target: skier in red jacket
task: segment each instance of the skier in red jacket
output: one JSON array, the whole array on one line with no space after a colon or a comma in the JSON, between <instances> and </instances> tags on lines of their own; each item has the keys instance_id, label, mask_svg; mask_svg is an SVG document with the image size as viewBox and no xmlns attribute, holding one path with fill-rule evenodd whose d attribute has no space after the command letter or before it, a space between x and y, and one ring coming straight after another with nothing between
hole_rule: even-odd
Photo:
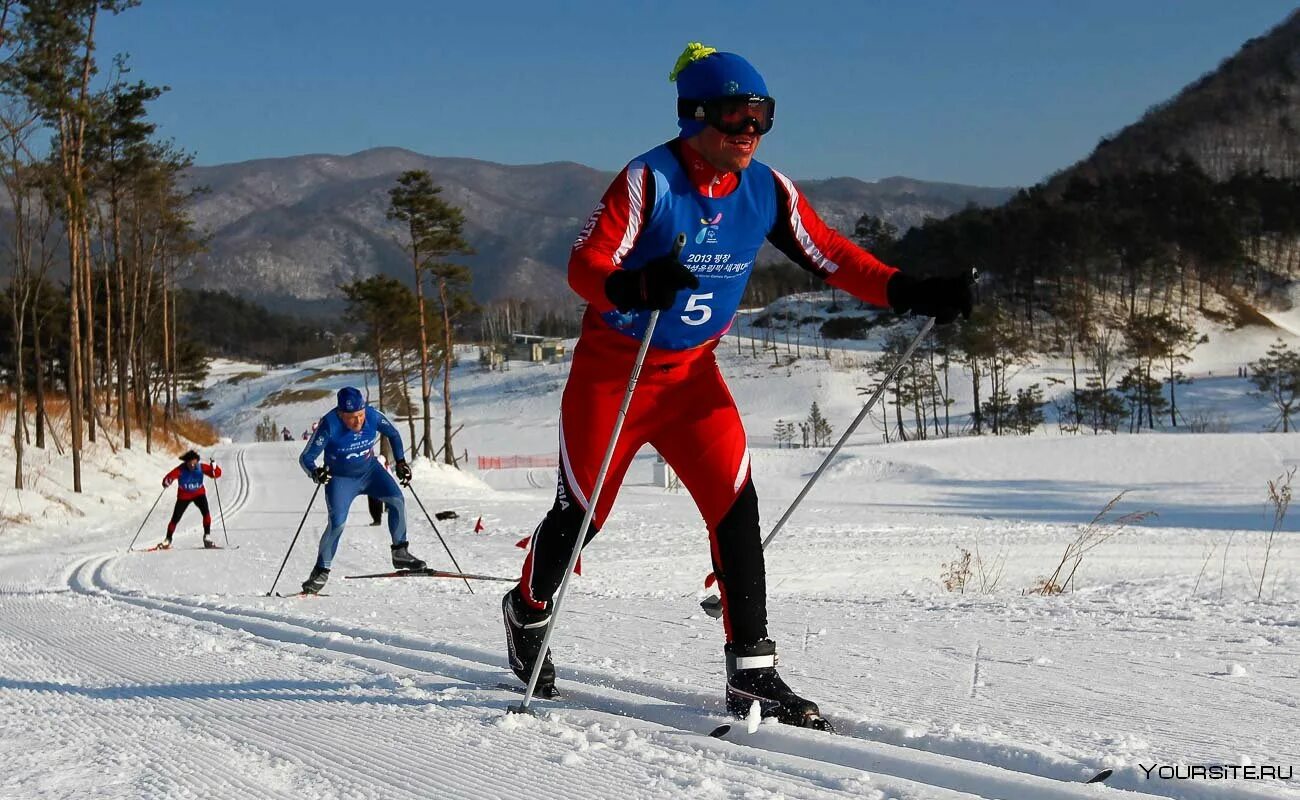
<instances>
[{"instance_id":1,"label":"skier in red jacket","mask_svg":"<svg viewBox=\"0 0 1300 800\"><path fill-rule=\"evenodd\" d=\"M168 524L165 540L157 545L157 549L170 549L173 535L178 523L188 506L192 503L201 511L204 531L203 542L205 548L216 548L217 544L211 539L211 517L204 484L204 476L219 479L222 474L220 467L214 464L203 464L198 453L191 450L181 456L181 464L172 470L163 478L162 485L167 488L174 482L178 483L177 497L172 516Z\"/></svg>"},{"instance_id":2,"label":"skier in red jacket","mask_svg":"<svg viewBox=\"0 0 1300 800\"><path fill-rule=\"evenodd\" d=\"M760 73L745 58L692 43L674 68L680 136L633 159L615 178L577 238L569 262L569 283L589 303L560 408L560 474L554 505L533 534L519 584L502 598L509 660L513 672L526 682L540 657L539 696L554 692L555 668L540 646L551 617L551 603L576 542L625 389L652 311L661 312L584 544L602 527L626 471L640 447L648 442L671 464L694 499L708 528L714 569L721 591L726 639L727 709L743 715L757 699L763 716L797 725L827 727L816 704L792 692L776 671L776 644L768 638L765 574L756 495L741 417L716 363L713 352L731 324L763 241L769 241L799 266L830 284L874 305L935 317L941 324L970 313L972 298L963 276L915 278L881 262L823 223L791 179L752 157L773 123L775 104ZM688 237L681 253L674 253L674 242L683 232Z\"/></svg>"}]
</instances>

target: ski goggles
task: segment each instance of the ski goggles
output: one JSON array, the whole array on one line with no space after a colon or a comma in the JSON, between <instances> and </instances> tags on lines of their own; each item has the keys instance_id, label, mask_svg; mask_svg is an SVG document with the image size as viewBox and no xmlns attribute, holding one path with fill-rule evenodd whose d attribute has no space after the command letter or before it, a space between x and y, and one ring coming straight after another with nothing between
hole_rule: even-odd
<instances>
[{"instance_id":1,"label":"ski goggles","mask_svg":"<svg viewBox=\"0 0 1300 800\"><path fill-rule=\"evenodd\" d=\"M727 135L745 134L751 126L758 135L766 134L773 127L775 102L771 97L750 94L727 96L702 100L688 99L678 99L678 118L707 122L710 126Z\"/></svg>"}]
</instances>

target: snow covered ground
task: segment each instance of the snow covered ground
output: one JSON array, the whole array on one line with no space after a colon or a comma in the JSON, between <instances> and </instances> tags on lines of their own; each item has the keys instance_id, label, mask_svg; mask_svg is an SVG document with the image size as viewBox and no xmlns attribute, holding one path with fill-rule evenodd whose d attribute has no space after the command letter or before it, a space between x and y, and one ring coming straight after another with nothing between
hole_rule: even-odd
<instances>
[{"instance_id":1,"label":"snow covered ground","mask_svg":"<svg viewBox=\"0 0 1300 800\"><path fill-rule=\"evenodd\" d=\"M265 413L297 435L332 404L329 399L259 406L274 391L364 383L360 362L329 360L278 370L220 363L207 393L211 416L234 441L214 453L228 472L219 485L232 550L203 551L192 515L169 553L123 553L171 461L130 455L115 486L99 484L103 509L78 497L68 517L10 524L0 541L0 797L403 797L1088 798L1107 797L1300 798L1300 781L1162 779L1152 765L1247 765L1293 769L1300 759L1300 550L1295 519L1284 520L1260 588L1271 518L1265 483L1300 462L1300 438L1256 432L1267 420L1231 366L1255 358L1276 334L1249 332L1251 342L1219 341L1192 370L1217 375L1187 388L1230 420L1233 433L959 439L884 445L868 425L842 453L769 551L770 618L786 678L840 727L839 737L764 724L752 735L740 723L722 740L706 734L722 722L722 631L698 606L709 565L704 527L688 496L651 485L651 453L642 454L572 588L553 646L565 700L537 703L538 718L509 716L499 605L506 584L426 579L347 581L341 576L387 569L387 539L357 504L325 598L265 597L314 490L293 463L303 442L251 444L252 429ZM774 421L802 417L815 397L838 431L856 411L863 376L808 359L780 368L736 354L732 344L723 364L754 439L754 472L766 527L780 515L826 452L771 447ZM461 472L420 460L413 489L429 510L459 512L438 528L466 571L516 576L523 553L515 546L549 507L553 475L546 469ZM482 373L468 358L454 380L460 446L474 455L551 454L565 363ZM1086 552L1067 593L1044 597L1025 593L1051 573L1084 524L1122 491L1115 513L1157 512ZM318 498L278 587L289 592L307 575L325 514ZM445 569L451 563L410 495L412 551ZM977 558L963 594L942 585L963 548ZM148 522L142 544L160 538L169 498ZM1082 783L1104 768L1115 772L1103 786Z\"/></svg>"}]
</instances>

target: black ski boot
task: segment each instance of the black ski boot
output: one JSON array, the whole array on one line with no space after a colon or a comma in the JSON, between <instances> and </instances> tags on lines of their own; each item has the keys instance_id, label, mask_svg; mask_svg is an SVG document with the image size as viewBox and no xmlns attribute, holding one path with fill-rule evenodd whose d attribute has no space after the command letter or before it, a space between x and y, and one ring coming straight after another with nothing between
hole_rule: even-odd
<instances>
[{"instance_id":1,"label":"black ski boot","mask_svg":"<svg viewBox=\"0 0 1300 800\"><path fill-rule=\"evenodd\" d=\"M762 718L775 717L780 723L834 732L833 726L821 716L817 705L797 695L782 679L776 669L776 651L774 641L763 639L755 643L742 645L734 643L726 645L727 674L726 701L728 711L741 719L747 716L754 700L759 700Z\"/></svg>"},{"instance_id":2,"label":"black ski boot","mask_svg":"<svg viewBox=\"0 0 1300 800\"><path fill-rule=\"evenodd\" d=\"M314 567L312 572L307 580L302 585L302 594L318 594L324 587L328 579L330 571L328 568L318 567Z\"/></svg>"},{"instance_id":3,"label":"black ski boot","mask_svg":"<svg viewBox=\"0 0 1300 800\"><path fill-rule=\"evenodd\" d=\"M403 570L416 571L425 569L427 563L411 555L408 550L408 543L405 541L399 544L391 545L391 554L393 567L397 570Z\"/></svg>"},{"instance_id":4,"label":"black ski boot","mask_svg":"<svg viewBox=\"0 0 1300 800\"><path fill-rule=\"evenodd\" d=\"M212 539L210 533L205 533L203 539L203 547L206 549L218 549L219 545Z\"/></svg>"},{"instance_id":5,"label":"black ski boot","mask_svg":"<svg viewBox=\"0 0 1300 800\"><path fill-rule=\"evenodd\" d=\"M536 610L525 603L517 586L504 595L502 605L507 638L509 665L516 676L527 685L536 661L540 654L541 645L551 618L550 609ZM549 648L544 657L535 692L538 697L551 698L556 695L554 666Z\"/></svg>"}]
</instances>

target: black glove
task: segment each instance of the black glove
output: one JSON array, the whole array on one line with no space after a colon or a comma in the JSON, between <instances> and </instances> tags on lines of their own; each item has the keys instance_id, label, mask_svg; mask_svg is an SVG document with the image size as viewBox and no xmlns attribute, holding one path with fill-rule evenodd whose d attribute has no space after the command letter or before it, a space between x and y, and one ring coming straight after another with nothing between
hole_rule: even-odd
<instances>
[{"instance_id":1,"label":"black glove","mask_svg":"<svg viewBox=\"0 0 1300 800\"><path fill-rule=\"evenodd\" d=\"M313 480L318 484L323 485L327 484L331 479L329 468L324 465L318 467L313 471L312 476Z\"/></svg>"},{"instance_id":2,"label":"black glove","mask_svg":"<svg viewBox=\"0 0 1300 800\"><path fill-rule=\"evenodd\" d=\"M678 291L685 288L696 289L700 286L698 278L674 256L666 255L652 260L638 270L617 270L608 277L605 283L605 294L620 311L645 310L666 310L673 306Z\"/></svg>"},{"instance_id":3,"label":"black glove","mask_svg":"<svg viewBox=\"0 0 1300 800\"><path fill-rule=\"evenodd\" d=\"M973 299L970 279L965 275L918 278L900 272L894 274L887 285L887 300L895 312L900 313L912 312L917 315L934 317L937 324L945 324L953 322L959 314L965 319L969 319L972 311Z\"/></svg>"},{"instance_id":4,"label":"black glove","mask_svg":"<svg viewBox=\"0 0 1300 800\"><path fill-rule=\"evenodd\" d=\"M403 486L409 486L412 478L412 471L408 463L404 460L398 460L395 464L395 472L399 482Z\"/></svg>"}]
</instances>

